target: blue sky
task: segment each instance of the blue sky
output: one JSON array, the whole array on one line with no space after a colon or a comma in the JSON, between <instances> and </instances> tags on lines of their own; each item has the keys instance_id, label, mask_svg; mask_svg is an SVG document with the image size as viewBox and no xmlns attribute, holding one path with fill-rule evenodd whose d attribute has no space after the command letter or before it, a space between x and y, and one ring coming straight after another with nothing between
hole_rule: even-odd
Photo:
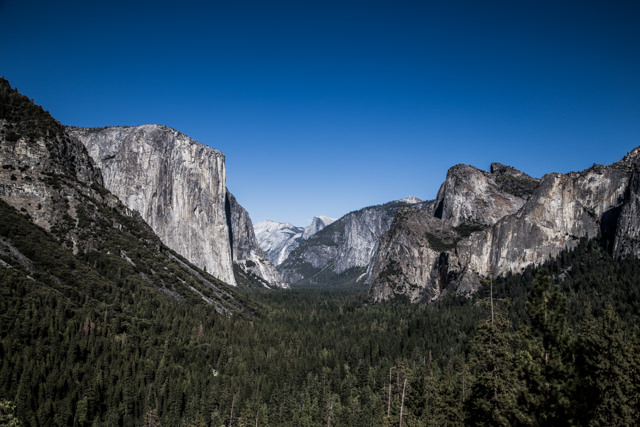
<instances>
[{"instance_id":1,"label":"blue sky","mask_svg":"<svg viewBox=\"0 0 640 427\"><path fill-rule=\"evenodd\" d=\"M267 219L306 226L314 215L338 217L352 210L412 195L425 199L434 198L449 166L464 162L486 170L494 160L539 177L546 173L576 171L598 163L609 164L640 144L640 2L636 1L337 1L117 1L108 2L0 0L0 74L65 124L83 126L166 124L226 154L227 185L256 222Z\"/></svg>"}]
</instances>

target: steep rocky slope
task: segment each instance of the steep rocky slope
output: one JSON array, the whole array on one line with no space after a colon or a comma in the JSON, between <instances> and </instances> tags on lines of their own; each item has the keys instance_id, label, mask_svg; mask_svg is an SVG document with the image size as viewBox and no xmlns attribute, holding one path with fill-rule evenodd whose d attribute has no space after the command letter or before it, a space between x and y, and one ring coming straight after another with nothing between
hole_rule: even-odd
<instances>
[{"instance_id":1,"label":"steep rocky slope","mask_svg":"<svg viewBox=\"0 0 640 427\"><path fill-rule=\"evenodd\" d=\"M272 286L284 288L288 287L277 270L269 260L259 246L250 217L246 210L239 204L231 193L227 191L227 214L231 236L231 240L232 256L233 262L241 268L245 274L253 275L257 281L262 282L265 287L272 287Z\"/></svg>"},{"instance_id":2,"label":"steep rocky slope","mask_svg":"<svg viewBox=\"0 0 640 427\"><path fill-rule=\"evenodd\" d=\"M95 162L103 173L105 186L131 209L137 211L166 245L224 282L236 285L233 265L234 261L245 268L251 264L251 273L274 286L282 286L282 281L269 261L262 256L251 227L245 227L248 217L244 210L227 191L225 162L224 156L221 152L197 142L175 130L161 125L145 125L136 127L109 127L97 129L72 128L68 131L84 144ZM236 257L231 254L233 243L240 248ZM228 197L233 200L234 211L228 211ZM238 225L234 233L230 228L231 224Z\"/></svg>"},{"instance_id":3,"label":"steep rocky slope","mask_svg":"<svg viewBox=\"0 0 640 427\"><path fill-rule=\"evenodd\" d=\"M476 291L483 277L491 277L519 271L532 264L539 264L567 248L575 247L581 238L601 237L612 252L621 257L638 254L638 181L639 149L635 149L621 161L611 166L595 165L584 172L565 174L550 174L537 181L513 169L493 164L491 175L468 166L455 166L449 172L436 201L432 216L412 208L398 214L389 232L383 235L370 272L369 280L372 298L382 300L405 294L414 302L435 300L445 290L467 293Z\"/></svg>"},{"instance_id":4,"label":"steep rocky slope","mask_svg":"<svg viewBox=\"0 0 640 427\"><path fill-rule=\"evenodd\" d=\"M341 283L362 281L376 249L380 235L389 228L398 207L409 205L405 202L397 201L378 206L368 207L348 214L332 223L306 240L301 241L282 264L277 267L287 283L294 284L312 284Z\"/></svg>"},{"instance_id":5,"label":"steep rocky slope","mask_svg":"<svg viewBox=\"0 0 640 427\"><path fill-rule=\"evenodd\" d=\"M83 291L94 292L103 289L126 286L131 297L141 290L159 292L174 300L205 301L221 313L230 314L243 310L242 306L221 282L190 264L163 244L136 212L125 206L102 185L103 179L84 146L68 134L67 130L45 111L11 88L6 80L0 78L0 193L3 223L0 250L2 268L45 286L66 292L76 286L83 286Z\"/></svg>"},{"instance_id":6,"label":"steep rocky slope","mask_svg":"<svg viewBox=\"0 0 640 427\"><path fill-rule=\"evenodd\" d=\"M66 245L77 252L93 245L91 241L80 241L74 225L78 220L78 208L83 198L95 196L102 184L102 177L91 161L82 145L67 134L64 128L40 107L33 104L27 98L11 88L6 80L0 78L0 160L2 164L0 170L0 197L20 211L28 215L35 224L60 236ZM115 204L115 198L111 200L107 197L105 202Z\"/></svg>"}]
</instances>

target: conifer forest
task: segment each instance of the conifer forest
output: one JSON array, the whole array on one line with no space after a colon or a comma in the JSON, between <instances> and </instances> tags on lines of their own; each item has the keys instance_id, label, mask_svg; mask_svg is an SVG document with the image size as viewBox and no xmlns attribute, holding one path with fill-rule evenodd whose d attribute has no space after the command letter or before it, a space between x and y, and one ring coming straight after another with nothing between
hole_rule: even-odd
<instances>
[{"instance_id":1,"label":"conifer forest","mask_svg":"<svg viewBox=\"0 0 640 427\"><path fill-rule=\"evenodd\" d=\"M640 414L639 261L612 259L597 240L583 240L578 247L539 267L488 282L471 298L448 295L431 305L414 305L401 300L372 304L364 287L301 287L283 292L248 287L232 291L245 310L225 317L200 300L174 301L146 284L122 257L75 255L3 203L0 239L8 239L35 263L36 275L0 262L0 421L1 425L287 426L566 425L634 425Z\"/></svg>"}]
</instances>

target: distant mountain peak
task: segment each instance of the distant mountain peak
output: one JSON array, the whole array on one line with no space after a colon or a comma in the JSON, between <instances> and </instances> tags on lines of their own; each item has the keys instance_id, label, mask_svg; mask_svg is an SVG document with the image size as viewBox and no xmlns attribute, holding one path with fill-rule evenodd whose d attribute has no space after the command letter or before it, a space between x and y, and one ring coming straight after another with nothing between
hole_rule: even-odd
<instances>
[{"instance_id":1,"label":"distant mountain peak","mask_svg":"<svg viewBox=\"0 0 640 427\"><path fill-rule=\"evenodd\" d=\"M307 239L335 221L335 219L329 217L323 216L315 216L312 220L311 224L309 226L305 227L302 238Z\"/></svg>"},{"instance_id":2,"label":"distant mountain peak","mask_svg":"<svg viewBox=\"0 0 640 427\"><path fill-rule=\"evenodd\" d=\"M409 204L415 204L423 202L423 200L417 197L413 196L409 196L399 200L397 201Z\"/></svg>"},{"instance_id":3,"label":"distant mountain peak","mask_svg":"<svg viewBox=\"0 0 640 427\"><path fill-rule=\"evenodd\" d=\"M302 241L307 239L314 235L336 220L325 216L315 216L308 227L301 227L295 226L290 223L281 223L270 220L262 221L254 225L255 234L260 246L272 263L277 266L284 262L292 251L297 248Z\"/></svg>"}]
</instances>

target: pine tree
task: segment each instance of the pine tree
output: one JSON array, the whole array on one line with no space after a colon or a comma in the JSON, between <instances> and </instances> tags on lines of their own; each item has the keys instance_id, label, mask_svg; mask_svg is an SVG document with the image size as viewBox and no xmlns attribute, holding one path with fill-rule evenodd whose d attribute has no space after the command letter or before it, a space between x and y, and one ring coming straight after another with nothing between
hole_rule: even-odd
<instances>
[{"instance_id":1,"label":"pine tree","mask_svg":"<svg viewBox=\"0 0 640 427\"><path fill-rule=\"evenodd\" d=\"M471 425L486 426L512 425L517 423L522 416L517 399L522 392L522 385L517 375L516 359L514 353L514 346L515 338L512 332L510 323L500 312L494 311L494 323L489 319L480 324L472 345L472 349L469 364L469 371L473 373L475 378L470 391L470 396L467 402L468 414L467 422Z\"/></svg>"},{"instance_id":2,"label":"pine tree","mask_svg":"<svg viewBox=\"0 0 640 427\"><path fill-rule=\"evenodd\" d=\"M577 416L580 424L607 425L632 425L636 417L633 401L636 392L633 375L633 354L630 339L625 336L619 317L609 304L601 318L596 319L589 306L576 345L576 363L579 381L576 401L581 403Z\"/></svg>"},{"instance_id":3,"label":"pine tree","mask_svg":"<svg viewBox=\"0 0 640 427\"><path fill-rule=\"evenodd\" d=\"M522 379L526 382L527 388L522 397L522 404L525 413L533 415L535 423L541 425L566 425L571 423L572 413L572 399L575 377L572 356L569 330L566 319L566 299L557 285L552 287L552 281L546 269L540 269L534 280L534 287L526 304L526 308L530 321L530 326L524 328L523 335L524 350L519 354Z\"/></svg>"}]
</instances>

